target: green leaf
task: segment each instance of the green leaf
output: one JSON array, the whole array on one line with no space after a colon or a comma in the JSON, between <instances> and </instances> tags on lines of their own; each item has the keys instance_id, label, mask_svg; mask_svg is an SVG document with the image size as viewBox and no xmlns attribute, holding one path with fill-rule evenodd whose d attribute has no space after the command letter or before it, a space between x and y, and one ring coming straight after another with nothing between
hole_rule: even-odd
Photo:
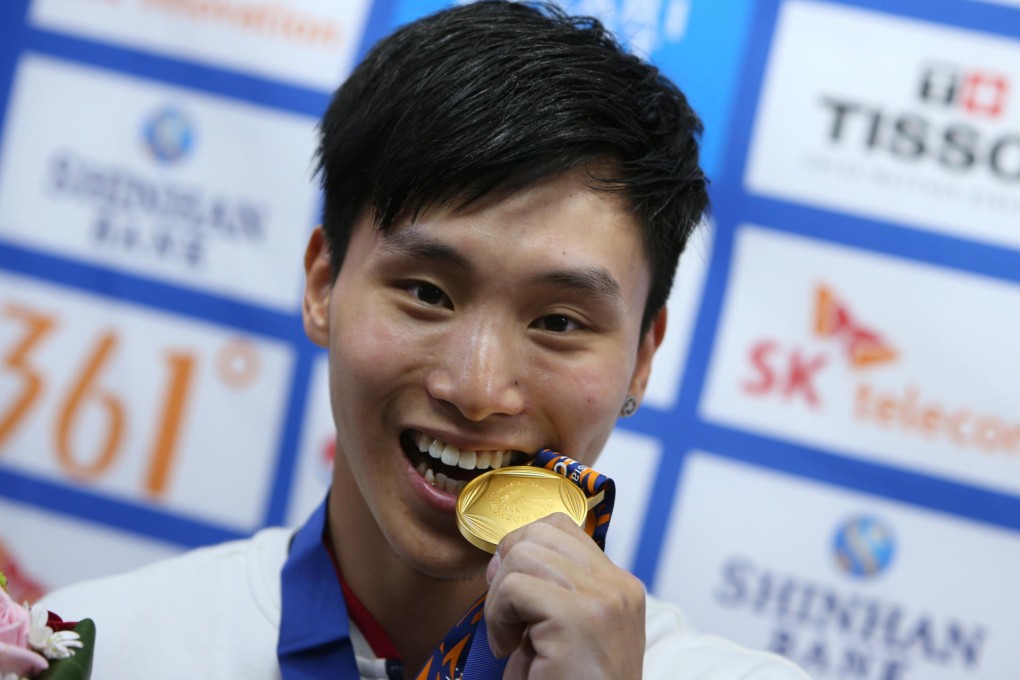
<instances>
[{"instance_id":1,"label":"green leaf","mask_svg":"<svg viewBox=\"0 0 1020 680\"><path fill-rule=\"evenodd\" d=\"M95 623L90 619L83 619L72 629L79 634L83 645L74 655L65 659L51 660L49 669L37 677L40 680L88 680L91 674L96 632Z\"/></svg>"},{"instance_id":2,"label":"green leaf","mask_svg":"<svg viewBox=\"0 0 1020 680\"><path fill-rule=\"evenodd\" d=\"M7 579L3 571L0 571L0 588L7 592Z\"/></svg>"}]
</instances>

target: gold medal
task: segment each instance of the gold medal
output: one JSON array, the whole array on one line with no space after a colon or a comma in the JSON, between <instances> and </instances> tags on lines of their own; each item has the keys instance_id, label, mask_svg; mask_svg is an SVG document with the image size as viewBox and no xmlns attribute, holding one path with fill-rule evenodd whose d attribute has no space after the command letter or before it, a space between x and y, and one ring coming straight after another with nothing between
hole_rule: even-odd
<instances>
[{"instance_id":1,"label":"gold medal","mask_svg":"<svg viewBox=\"0 0 1020 680\"><path fill-rule=\"evenodd\" d=\"M561 475L543 468L527 466L511 466L490 471L469 482L459 496L456 507L458 528L464 537L475 546L493 554L500 540L511 531L556 512L564 512L579 526L583 526L590 507L594 507L602 498L602 493L589 499L579 487Z\"/></svg>"}]
</instances>

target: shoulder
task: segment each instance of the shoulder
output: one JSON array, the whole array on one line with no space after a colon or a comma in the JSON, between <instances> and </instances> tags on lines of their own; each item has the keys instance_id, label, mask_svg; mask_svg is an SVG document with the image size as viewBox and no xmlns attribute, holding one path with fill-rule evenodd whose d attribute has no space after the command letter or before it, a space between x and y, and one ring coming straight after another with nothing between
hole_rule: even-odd
<instances>
[{"instance_id":1,"label":"shoulder","mask_svg":"<svg viewBox=\"0 0 1020 680\"><path fill-rule=\"evenodd\" d=\"M810 680L808 675L784 658L774 654L748 649L719 636L702 634L695 631L677 607L648 595L646 602L646 649L643 676L649 680L667 679L676 680L729 680L736 678L743 680Z\"/></svg>"},{"instance_id":2,"label":"shoulder","mask_svg":"<svg viewBox=\"0 0 1020 680\"><path fill-rule=\"evenodd\" d=\"M41 603L67 620L92 618L97 630L94 676L106 679L133 678L189 677L186 671L193 664L196 677L272 678L267 669L276 673L275 653L280 614L280 572L286 556L290 530L266 529L250 539L202 548L120 575L93 580L60 589L44 597Z\"/></svg>"}]
</instances>

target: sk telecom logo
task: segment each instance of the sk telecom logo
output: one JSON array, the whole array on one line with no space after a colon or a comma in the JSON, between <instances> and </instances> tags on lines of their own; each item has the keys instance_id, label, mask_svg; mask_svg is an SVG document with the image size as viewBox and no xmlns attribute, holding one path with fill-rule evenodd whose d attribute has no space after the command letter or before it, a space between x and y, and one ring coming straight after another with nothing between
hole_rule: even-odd
<instances>
[{"instance_id":1,"label":"sk telecom logo","mask_svg":"<svg viewBox=\"0 0 1020 680\"><path fill-rule=\"evenodd\" d=\"M1009 81L1004 74L983 70L966 70L960 67L944 63L932 63L923 66L919 85L918 96L922 102L948 109L958 108L970 115L993 119L1001 117L1005 111L1009 90Z\"/></svg>"},{"instance_id":2,"label":"sk telecom logo","mask_svg":"<svg viewBox=\"0 0 1020 680\"><path fill-rule=\"evenodd\" d=\"M896 358L896 352L877 332L858 323L846 305L839 300L825 285L819 285L816 290L815 319L814 331L819 337L836 339L842 346L847 359L852 367L861 368L880 363L892 361Z\"/></svg>"},{"instance_id":3,"label":"sk telecom logo","mask_svg":"<svg viewBox=\"0 0 1020 680\"><path fill-rule=\"evenodd\" d=\"M818 377L829 364L831 352L813 351L806 347L766 337L754 343L748 353L753 375L742 382L742 389L746 394L761 398L776 395L788 401L799 401L816 410L822 403L816 384ZM880 333L858 321L847 305L835 296L827 286L819 284L814 291L813 331L816 336L838 346L848 365L856 371L895 360L897 353Z\"/></svg>"}]
</instances>

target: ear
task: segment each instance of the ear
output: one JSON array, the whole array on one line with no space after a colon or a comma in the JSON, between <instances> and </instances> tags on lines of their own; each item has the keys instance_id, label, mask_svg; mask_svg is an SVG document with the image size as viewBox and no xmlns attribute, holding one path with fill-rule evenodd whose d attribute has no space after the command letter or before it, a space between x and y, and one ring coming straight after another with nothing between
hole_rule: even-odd
<instances>
[{"instance_id":1,"label":"ear","mask_svg":"<svg viewBox=\"0 0 1020 680\"><path fill-rule=\"evenodd\" d=\"M639 345L637 358L628 393L640 402L647 387L652 365L653 356L661 344L665 335L667 319L667 311L664 305L656 315L649 327L642 337Z\"/></svg>"},{"instance_id":2,"label":"ear","mask_svg":"<svg viewBox=\"0 0 1020 680\"><path fill-rule=\"evenodd\" d=\"M311 341L323 347L328 347L329 339L329 305L333 281L331 271L329 251L324 234L321 227L317 227L311 234L305 253L304 262L306 281L302 309L302 315L304 330Z\"/></svg>"}]
</instances>

